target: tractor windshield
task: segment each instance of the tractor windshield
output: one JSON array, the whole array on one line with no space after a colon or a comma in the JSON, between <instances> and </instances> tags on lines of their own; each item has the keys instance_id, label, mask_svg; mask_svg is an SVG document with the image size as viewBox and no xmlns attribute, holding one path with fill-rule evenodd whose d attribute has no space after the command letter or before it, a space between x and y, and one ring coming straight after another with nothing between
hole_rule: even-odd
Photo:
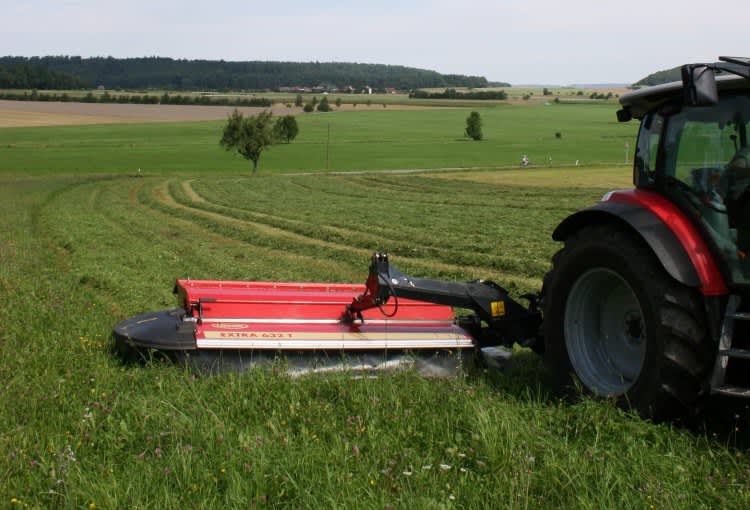
<instances>
[{"instance_id":1,"label":"tractor windshield","mask_svg":"<svg viewBox=\"0 0 750 510\"><path fill-rule=\"evenodd\" d=\"M748 144L748 125L750 121L750 97L741 95L723 97L715 107L685 107L680 112L666 118L662 132L662 161L665 186L673 192L685 196L697 210L701 221L714 239L728 264L732 282L736 284L750 283L750 148Z\"/></svg>"}]
</instances>

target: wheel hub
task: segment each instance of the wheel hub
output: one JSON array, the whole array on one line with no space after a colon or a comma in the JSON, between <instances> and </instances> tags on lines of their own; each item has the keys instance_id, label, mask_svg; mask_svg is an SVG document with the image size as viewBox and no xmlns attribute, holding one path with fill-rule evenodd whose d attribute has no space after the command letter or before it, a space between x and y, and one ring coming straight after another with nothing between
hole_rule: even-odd
<instances>
[{"instance_id":1,"label":"wheel hub","mask_svg":"<svg viewBox=\"0 0 750 510\"><path fill-rule=\"evenodd\" d=\"M624 323L624 327L627 340L632 344L641 344L643 341L642 334L643 336L643 326L641 317L639 311L631 310L625 313Z\"/></svg>"},{"instance_id":2,"label":"wheel hub","mask_svg":"<svg viewBox=\"0 0 750 510\"><path fill-rule=\"evenodd\" d=\"M635 383L641 371L646 351L646 336L642 310L635 293L621 275L608 268L594 268L585 272L575 281L569 293L565 311L564 328L566 347L571 364L576 374L588 389L600 395L622 395Z\"/></svg>"}]
</instances>

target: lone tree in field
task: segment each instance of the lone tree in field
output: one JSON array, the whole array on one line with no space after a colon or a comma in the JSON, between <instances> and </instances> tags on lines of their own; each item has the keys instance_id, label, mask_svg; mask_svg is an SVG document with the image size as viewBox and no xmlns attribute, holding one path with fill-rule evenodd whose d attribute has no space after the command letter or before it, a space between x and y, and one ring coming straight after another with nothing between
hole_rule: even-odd
<instances>
[{"instance_id":1,"label":"lone tree in field","mask_svg":"<svg viewBox=\"0 0 750 510\"><path fill-rule=\"evenodd\" d=\"M277 139L284 140L288 143L295 139L299 131L297 121L293 115L286 115L278 118L274 126L274 133Z\"/></svg>"},{"instance_id":2,"label":"lone tree in field","mask_svg":"<svg viewBox=\"0 0 750 510\"><path fill-rule=\"evenodd\" d=\"M294 101L295 106L299 107L303 105L303 99L301 95L302 94L297 94L295 98L295 103Z\"/></svg>"},{"instance_id":3,"label":"lone tree in field","mask_svg":"<svg viewBox=\"0 0 750 510\"><path fill-rule=\"evenodd\" d=\"M245 117L236 109L229 117L223 130L223 134L220 143L227 151L234 150L253 163L252 173L255 174L262 151L277 142L271 120L272 112L263 112L254 116Z\"/></svg>"},{"instance_id":4,"label":"lone tree in field","mask_svg":"<svg viewBox=\"0 0 750 510\"><path fill-rule=\"evenodd\" d=\"M481 118L478 112L472 111L466 120L466 124L465 135L477 141L482 140L483 136L482 131L482 123Z\"/></svg>"}]
</instances>

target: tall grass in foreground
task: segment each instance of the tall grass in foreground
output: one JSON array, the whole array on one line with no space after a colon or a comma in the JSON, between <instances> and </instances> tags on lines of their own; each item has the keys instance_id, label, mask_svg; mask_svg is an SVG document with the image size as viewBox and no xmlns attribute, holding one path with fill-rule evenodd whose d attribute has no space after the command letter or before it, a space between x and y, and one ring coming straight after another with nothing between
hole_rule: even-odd
<instances>
[{"instance_id":1,"label":"tall grass in foreground","mask_svg":"<svg viewBox=\"0 0 750 510\"><path fill-rule=\"evenodd\" d=\"M340 374L293 379L283 374L283 361L274 369L207 377L155 359L144 366L125 366L111 352L110 328L118 320L144 310L172 306L171 281L177 276L290 280L363 281L370 249L391 249L396 264L423 275L456 278L491 276L517 293L537 289L552 252L551 225L601 195L598 174L550 174L548 187L524 184L522 175L509 173L405 176L213 178L207 176L8 179L0 187L0 296L4 311L0 329L0 378L4 384L0 423L0 505L15 508L201 508L211 507L376 508L748 508L750 455L739 445L746 436L747 413L723 417L737 431L723 436L645 422L602 401L560 402L546 393L540 361L523 350L503 372L472 370L465 378L428 380L407 372L372 379ZM564 186L571 178L581 184L578 188Z\"/></svg>"}]
</instances>

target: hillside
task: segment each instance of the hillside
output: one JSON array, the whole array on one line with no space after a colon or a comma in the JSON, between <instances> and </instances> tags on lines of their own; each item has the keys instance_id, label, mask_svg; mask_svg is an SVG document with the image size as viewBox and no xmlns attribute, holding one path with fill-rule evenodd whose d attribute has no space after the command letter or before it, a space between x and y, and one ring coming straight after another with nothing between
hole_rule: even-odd
<instances>
[{"instance_id":1,"label":"hillside","mask_svg":"<svg viewBox=\"0 0 750 510\"><path fill-rule=\"evenodd\" d=\"M110 57L86 58L71 56L21 57L0 57L0 64L7 67L17 65L38 66L52 72L64 73L78 78L89 87L103 86L107 88L189 90L226 90L271 89L284 86L312 87L321 85L334 86L340 88L351 86L357 89L367 86L377 89L391 88L406 89L437 87L486 87L488 83L485 77L457 75L444 75L434 71L409 67L378 64L315 62L308 63L259 61L236 62L201 60L181 60L159 57L129 58L121 59Z\"/></svg>"},{"instance_id":2,"label":"hillside","mask_svg":"<svg viewBox=\"0 0 750 510\"><path fill-rule=\"evenodd\" d=\"M634 84L636 85L649 86L681 80L680 67L677 67L660 71L650 74Z\"/></svg>"}]
</instances>

